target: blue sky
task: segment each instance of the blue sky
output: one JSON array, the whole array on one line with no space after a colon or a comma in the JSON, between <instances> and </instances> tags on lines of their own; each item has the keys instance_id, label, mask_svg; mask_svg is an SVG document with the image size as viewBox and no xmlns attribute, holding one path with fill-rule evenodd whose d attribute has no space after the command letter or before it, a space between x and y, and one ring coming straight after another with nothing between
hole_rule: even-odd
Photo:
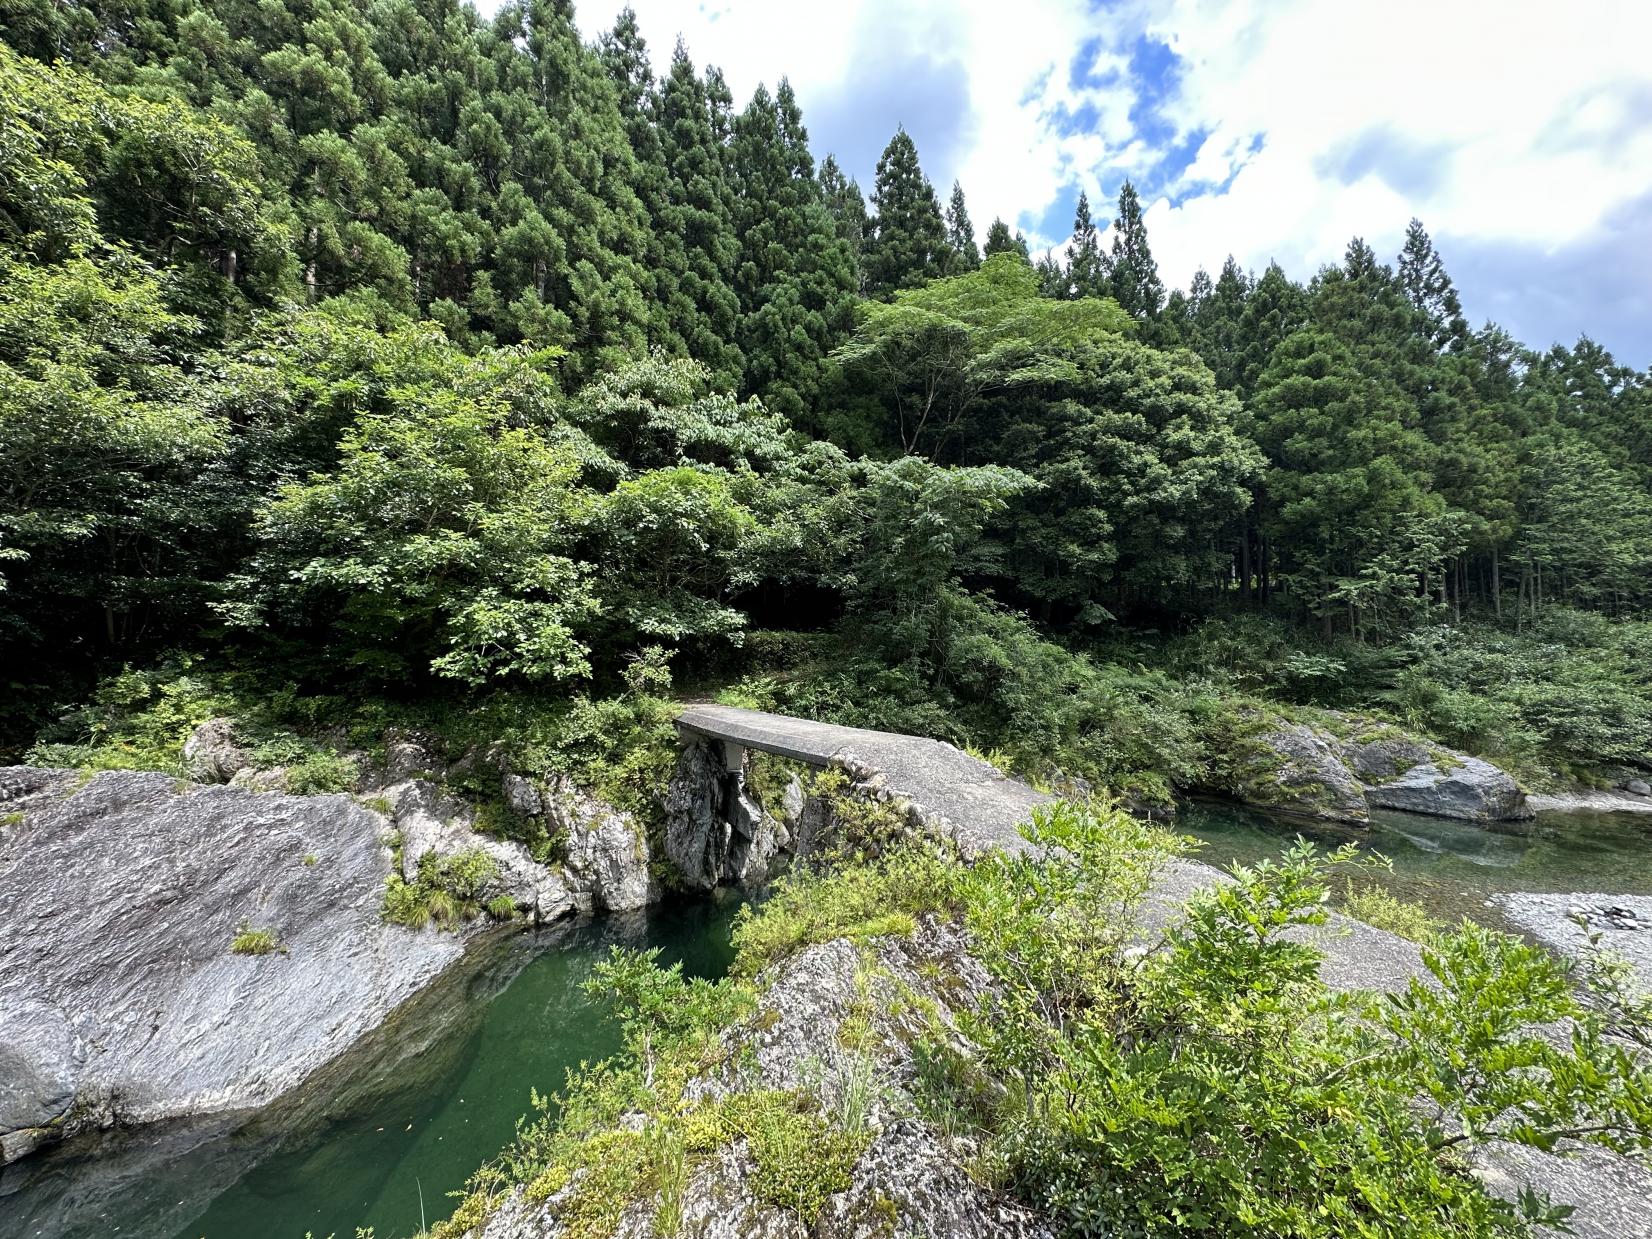
<instances>
[{"instance_id":1,"label":"blue sky","mask_svg":"<svg viewBox=\"0 0 1652 1239\"><path fill-rule=\"evenodd\" d=\"M788 75L797 91L817 155L832 152L869 192L876 158L898 123L907 127L942 198L958 178L980 233L999 214L1045 245L1063 243L1081 188L1103 222L1122 180L1132 178L1144 198L1150 238L1167 284L1184 285L1200 265L1215 273L1229 252L1255 271L1275 259L1299 279L1337 258L1354 234L1391 259L1413 214L1431 230L1475 324L1491 318L1538 347L1589 333L1639 369L1652 363L1652 4L1641 0L1574 0L1561 12L1531 0L1024 0L839 0L830 6L757 0L631 0L659 65L682 33L697 64L720 64L739 97ZM609 26L620 4L585 0L578 14L588 37Z\"/></svg>"}]
</instances>

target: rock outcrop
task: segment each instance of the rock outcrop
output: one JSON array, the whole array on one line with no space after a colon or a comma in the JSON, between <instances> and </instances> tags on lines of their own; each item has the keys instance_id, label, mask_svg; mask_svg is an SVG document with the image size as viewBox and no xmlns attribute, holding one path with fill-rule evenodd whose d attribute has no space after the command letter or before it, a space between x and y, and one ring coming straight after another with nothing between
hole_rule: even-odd
<instances>
[{"instance_id":1,"label":"rock outcrop","mask_svg":"<svg viewBox=\"0 0 1652 1239\"><path fill-rule=\"evenodd\" d=\"M1359 824L1367 822L1372 808L1481 822L1520 820L1532 817L1535 811L1517 781L1493 764L1410 736L1387 724L1372 724L1346 715L1330 714L1321 725L1268 716L1245 729L1223 761L1225 782L1217 789L1242 801L1289 814Z\"/></svg>"},{"instance_id":2,"label":"rock outcrop","mask_svg":"<svg viewBox=\"0 0 1652 1239\"><path fill-rule=\"evenodd\" d=\"M1512 777L1487 761L1428 744L1397 732L1385 731L1369 738L1349 740L1342 747L1346 760L1364 784L1368 805L1434 816L1479 821L1518 820L1534 816L1522 789Z\"/></svg>"},{"instance_id":3,"label":"rock outcrop","mask_svg":"<svg viewBox=\"0 0 1652 1239\"><path fill-rule=\"evenodd\" d=\"M1369 819L1368 809L1362 786L1345 763L1335 737L1325 730L1271 717L1243 737L1226 759L1222 792L1243 801L1290 814L1326 820L1363 823Z\"/></svg>"},{"instance_id":4,"label":"rock outcrop","mask_svg":"<svg viewBox=\"0 0 1652 1239\"><path fill-rule=\"evenodd\" d=\"M520 843L488 837L473 830L475 818L472 808L427 779L417 778L382 789L379 796L386 802L400 840L401 875L408 881L417 879L420 861L427 856L446 857L473 851L484 852L496 862L496 886L538 921L553 921L576 910L575 892L553 870L538 862Z\"/></svg>"},{"instance_id":5,"label":"rock outcrop","mask_svg":"<svg viewBox=\"0 0 1652 1239\"><path fill-rule=\"evenodd\" d=\"M650 850L644 829L635 819L593 798L565 779L556 781L545 793L533 790L554 825L566 834L566 878L577 899L584 896L595 910L618 912L635 910L659 899L659 886L652 876Z\"/></svg>"},{"instance_id":6,"label":"rock outcrop","mask_svg":"<svg viewBox=\"0 0 1652 1239\"><path fill-rule=\"evenodd\" d=\"M755 893L783 869L795 853L794 838L784 819L766 810L748 790L751 752L742 750L739 770L726 770L723 745L715 740L694 739L684 745L665 797L667 858L688 886L704 891L724 885ZM803 812L800 794L796 797L799 816Z\"/></svg>"},{"instance_id":7,"label":"rock outcrop","mask_svg":"<svg viewBox=\"0 0 1652 1239\"><path fill-rule=\"evenodd\" d=\"M738 1092L796 1089L814 1097L826 1113L837 1114L857 1072L870 1072L863 1148L852 1166L847 1187L827 1197L818 1219L807 1225L795 1212L766 1201L758 1186L760 1169L748 1142L737 1138L690 1170L682 1195L681 1233L724 1239L859 1239L867 1235L894 1234L948 1239L1042 1239L1054 1232L1037 1214L978 1184L968 1173L959 1150L914 1114L911 1091L918 1075L911 1046L928 1030L931 1015L962 1045L953 1013L978 1004L987 991L988 979L968 953L957 929L930 923L911 938L880 938L870 959L844 939L814 946L777 965L756 1011L726 1032L723 1062L689 1084L684 1098L691 1103L713 1102ZM518 1187L471 1234L471 1239L554 1239L567 1233L566 1210L579 1191L578 1178L541 1202ZM628 1205L614 1234L629 1239L652 1236L656 1204L650 1197ZM850 1022L869 1013L870 1027L850 1033Z\"/></svg>"},{"instance_id":8,"label":"rock outcrop","mask_svg":"<svg viewBox=\"0 0 1652 1239\"><path fill-rule=\"evenodd\" d=\"M0 769L0 937L0 1161L83 1128L261 1106L283 1094L352 1045L459 956L463 943L453 935L388 926L380 915L391 860L384 819L343 795L297 797L189 784L155 773L105 772L87 780L73 770ZM242 929L269 931L268 953L236 953L231 944Z\"/></svg>"},{"instance_id":9,"label":"rock outcrop","mask_svg":"<svg viewBox=\"0 0 1652 1239\"><path fill-rule=\"evenodd\" d=\"M228 783L241 771L253 765L252 755L239 744L233 720L225 717L215 717L200 724L185 741L182 750L184 766L193 780L202 783Z\"/></svg>"}]
</instances>

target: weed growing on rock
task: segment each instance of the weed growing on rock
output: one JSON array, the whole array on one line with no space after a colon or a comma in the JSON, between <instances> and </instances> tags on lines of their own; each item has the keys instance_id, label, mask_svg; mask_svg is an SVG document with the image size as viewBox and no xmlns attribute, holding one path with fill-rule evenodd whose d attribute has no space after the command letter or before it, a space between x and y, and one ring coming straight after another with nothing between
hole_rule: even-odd
<instances>
[{"instance_id":1,"label":"weed growing on rock","mask_svg":"<svg viewBox=\"0 0 1652 1239\"><path fill-rule=\"evenodd\" d=\"M279 943L275 931L265 928L253 929L247 921L241 921L231 943L231 951L236 954L260 956L272 953L279 949Z\"/></svg>"},{"instance_id":2,"label":"weed growing on rock","mask_svg":"<svg viewBox=\"0 0 1652 1239\"><path fill-rule=\"evenodd\" d=\"M433 922L443 929L453 929L483 913L483 893L498 874L498 862L484 850L473 848L445 857L429 852L419 858L416 879L410 883L394 871L387 880L382 914L387 921L420 929Z\"/></svg>"}]
</instances>

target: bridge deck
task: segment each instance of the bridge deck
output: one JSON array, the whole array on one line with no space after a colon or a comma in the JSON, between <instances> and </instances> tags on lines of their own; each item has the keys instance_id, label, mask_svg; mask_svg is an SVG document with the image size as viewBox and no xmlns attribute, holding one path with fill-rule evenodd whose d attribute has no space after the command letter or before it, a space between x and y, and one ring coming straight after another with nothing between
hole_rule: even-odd
<instances>
[{"instance_id":1,"label":"bridge deck","mask_svg":"<svg viewBox=\"0 0 1652 1239\"><path fill-rule=\"evenodd\" d=\"M917 804L925 813L945 819L956 842L970 855L994 846L1014 851L1024 846L1017 829L1034 807L1053 798L1003 774L996 768L946 743L930 739L822 723L758 711L715 705L694 705L683 710L677 725L687 731L819 766L852 758L857 764L882 774L888 790Z\"/></svg>"}]
</instances>

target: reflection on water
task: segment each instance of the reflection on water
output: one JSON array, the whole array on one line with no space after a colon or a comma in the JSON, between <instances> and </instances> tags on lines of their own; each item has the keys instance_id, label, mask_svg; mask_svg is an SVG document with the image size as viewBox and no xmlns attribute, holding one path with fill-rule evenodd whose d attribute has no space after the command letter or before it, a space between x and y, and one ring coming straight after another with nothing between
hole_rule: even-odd
<instances>
[{"instance_id":1,"label":"reflection on water","mask_svg":"<svg viewBox=\"0 0 1652 1239\"><path fill-rule=\"evenodd\" d=\"M720 976L731 961L728 929L736 905L686 904L513 938L484 949L437 985L437 991L341 1061L299 1099L256 1116L150 1128L109 1138L96 1156L89 1142L0 1171L0 1239L253 1239L354 1238L356 1227L375 1227L377 1239L410 1235L452 1212L448 1194L510 1142L532 1087L544 1094L562 1088L567 1070L617 1050L617 1031L584 996L579 987L614 942L662 947L664 963L680 961L689 975Z\"/></svg>"},{"instance_id":2,"label":"reflection on water","mask_svg":"<svg viewBox=\"0 0 1652 1239\"><path fill-rule=\"evenodd\" d=\"M1184 806L1175 828L1204 842L1198 858L1222 868L1235 861L1247 864L1274 855L1297 834L1330 848L1352 841L1364 851L1379 853L1392 861L1393 873L1369 875L1400 897L1423 904L1447 922L1466 916L1508 929L1488 900L1496 893L1517 891L1652 894L1652 815L1549 812L1530 822L1484 825L1378 810L1369 829L1301 821L1231 804L1198 802Z\"/></svg>"}]
</instances>

